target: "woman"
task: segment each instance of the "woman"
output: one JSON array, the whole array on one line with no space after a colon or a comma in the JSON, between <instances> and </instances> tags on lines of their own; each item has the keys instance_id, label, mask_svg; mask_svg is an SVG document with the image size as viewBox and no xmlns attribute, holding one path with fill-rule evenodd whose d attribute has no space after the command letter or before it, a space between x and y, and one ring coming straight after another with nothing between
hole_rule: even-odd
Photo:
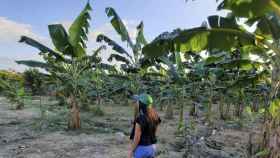
<instances>
[{"instance_id":1,"label":"woman","mask_svg":"<svg viewBox=\"0 0 280 158\"><path fill-rule=\"evenodd\" d=\"M156 133L158 126L159 125L161 121L158 115L152 106L153 100L151 96L147 94L142 94L138 96L134 96L133 99L137 101L139 105L135 105L135 107L138 107L138 114L136 114L135 119L133 124L133 128L130 136L130 140L132 140L130 145L128 158L132 158L134 155L134 158L154 158L156 150L155 145L157 141L156 138Z\"/></svg>"}]
</instances>

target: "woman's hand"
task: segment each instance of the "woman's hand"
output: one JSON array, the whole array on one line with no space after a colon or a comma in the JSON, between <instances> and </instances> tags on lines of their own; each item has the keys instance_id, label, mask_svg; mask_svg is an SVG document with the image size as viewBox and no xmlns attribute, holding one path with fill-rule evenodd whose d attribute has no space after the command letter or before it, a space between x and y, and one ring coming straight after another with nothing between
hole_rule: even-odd
<instances>
[{"instance_id":1,"label":"woman's hand","mask_svg":"<svg viewBox=\"0 0 280 158\"><path fill-rule=\"evenodd\" d=\"M139 124L137 123L136 122L135 133L135 134L133 142L131 142L131 144L128 155L128 158L133 158L133 152L137 147L138 143L139 145L141 134L141 128Z\"/></svg>"},{"instance_id":2,"label":"woman's hand","mask_svg":"<svg viewBox=\"0 0 280 158\"><path fill-rule=\"evenodd\" d=\"M133 153L130 149L128 153L128 158L133 158Z\"/></svg>"}]
</instances>

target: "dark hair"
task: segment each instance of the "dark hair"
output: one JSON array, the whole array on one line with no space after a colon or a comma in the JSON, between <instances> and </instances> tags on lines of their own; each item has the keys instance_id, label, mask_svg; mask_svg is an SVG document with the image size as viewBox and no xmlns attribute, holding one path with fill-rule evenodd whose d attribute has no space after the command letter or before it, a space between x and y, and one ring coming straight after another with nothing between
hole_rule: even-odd
<instances>
[{"instance_id":1,"label":"dark hair","mask_svg":"<svg viewBox=\"0 0 280 158\"><path fill-rule=\"evenodd\" d=\"M139 102L139 113L142 114L146 115L147 113L147 105L143 103L140 101Z\"/></svg>"},{"instance_id":2,"label":"dark hair","mask_svg":"<svg viewBox=\"0 0 280 158\"><path fill-rule=\"evenodd\" d=\"M139 112L141 116L141 114L145 115L148 121L152 126L157 127L160 122L159 121L159 117L157 113L154 108L151 107L147 108L149 107L140 101L139 102Z\"/></svg>"}]
</instances>

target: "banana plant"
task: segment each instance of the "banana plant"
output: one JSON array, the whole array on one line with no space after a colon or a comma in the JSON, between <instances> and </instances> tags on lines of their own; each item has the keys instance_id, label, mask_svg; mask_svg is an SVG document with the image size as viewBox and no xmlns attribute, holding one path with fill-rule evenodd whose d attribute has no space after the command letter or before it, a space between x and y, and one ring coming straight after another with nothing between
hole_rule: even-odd
<instances>
[{"instance_id":1,"label":"banana plant","mask_svg":"<svg viewBox=\"0 0 280 158\"><path fill-rule=\"evenodd\" d=\"M240 18L246 18L246 24L249 25L256 24L257 28L253 33L255 44L250 46L253 47L257 46L259 48L266 49L265 51L261 51L261 55L268 56L268 58L271 62L272 71L271 80L271 87L269 91L267 91L268 101L266 108L265 113L266 122L264 126L263 145L265 151L269 151L266 157L277 157L279 154L279 146L270 141L279 139L280 138L273 135L277 135L277 131L279 128L279 123L275 124L275 119L270 115L274 115L270 112L269 107L275 105L272 103L277 102L277 92L278 94L280 80L279 75L279 59L280 52L279 39L280 24L279 26L280 12L280 2L277 0L267 0L263 1L259 0L253 0L249 1L245 0L238 1L232 0L222 0L217 8L220 10L230 10L233 16ZM273 52L272 54L268 52ZM270 125L273 124L273 126Z\"/></svg>"},{"instance_id":2,"label":"banana plant","mask_svg":"<svg viewBox=\"0 0 280 158\"><path fill-rule=\"evenodd\" d=\"M237 58L234 56L240 56L235 52L239 52L236 49L233 54L231 54L224 52L213 53L213 52L208 53L210 56L205 59L201 59L193 63L189 63L183 62L188 67L182 68L180 68L180 64L176 63L178 70L174 69L174 63L168 61L166 57L161 56L158 58L162 59L164 58L163 62L169 64L169 70L176 70L175 73L177 77L179 73L184 74L184 70L187 68L189 71L188 75L188 79L192 80L191 84L194 86L205 87L198 93L200 93L209 99L205 100L205 102L207 105L207 120L210 120L211 111L212 107L213 99L217 94L219 97L219 92L216 91L222 88L222 89L233 88L239 89L237 87L241 85L245 87L254 83L258 83L268 76L266 76L266 71L261 72L256 74L249 74L248 72L255 68L260 68L260 66L264 64L259 62L253 61L247 58ZM236 68L239 68L242 73L240 77L237 75L232 75L231 71L235 71ZM229 84L221 85L216 85L221 78L224 82ZM240 108L236 107L238 111L243 110L239 104ZM193 53L189 52L184 54L186 56ZM212 76L220 78L213 80ZM176 61L180 61L179 58L176 58ZM178 76L175 80L179 81ZM236 76L237 76L233 81L232 79ZM247 49L242 51L248 51ZM174 53L175 55L180 53ZM195 108L191 109L195 111ZM239 73L239 70L236 71Z\"/></svg>"},{"instance_id":3,"label":"banana plant","mask_svg":"<svg viewBox=\"0 0 280 158\"><path fill-rule=\"evenodd\" d=\"M241 2L238 7L236 3L228 1L223 2L224 5L219 6L222 9L227 9L231 10L234 15L238 17L243 17L247 18L247 24L252 25L250 24L257 23L257 28L254 33L255 34L262 35L263 37L262 41L258 42L264 44L268 49L273 51L273 55L270 55L269 59L271 62L272 69L271 82L271 89L267 92L271 103L267 103L265 116L266 122L264 126L263 144L265 149L268 149L269 153L267 157L276 157L279 153L279 146L278 146L270 141L280 138L274 136L277 131L279 127L279 123L275 123L277 119L271 116L273 115L269 109L271 107L275 104L272 103L277 102L277 92L278 94L280 80L279 75L279 57L280 53L279 48L280 48L279 41L280 37L279 36L280 27L279 23L280 15L280 5L279 1L275 0L261 1L255 1ZM275 124L272 127L271 124Z\"/></svg>"},{"instance_id":4,"label":"banana plant","mask_svg":"<svg viewBox=\"0 0 280 158\"><path fill-rule=\"evenodd\" d=\"M92 9L88 0L85 7L79 15L74 21L71 25L67 32L62 24L53 24L48 26L49 32L54 48L54 50L42 44L34 39L24 36L23 35L19 41L27 44L40 50L40 55L42 55L45 62L31 61L16 61L20 64L24 64L32 66L44 67L49 74L50 78L50 82L60 83L58 86L58 91L62 92L62 95L64 99L68 104L70 108L69 129L76 129L81 127L80 118L80 99L85 98L84 96L89 87L90 86L82 86L79 84L86 83L91 84L86 80L85 73L93 69L97 70L101 67L105 69L105 68L111 71L114 67L101 62L101 58L99 56L101 51L107 47L101 45L98 49L94 50L92 55L87 55L86 50L87 46L86 43L88 39L89 27L90 27L89 22L91 18L90 13Z\"/></svg>"},{"instance_id":5,"label":"banana plant","mask_svg":"<svg viewBox=\"0 0 280 158\"><path fill-rule=\"evenodd\" d=\"M135 41L131 38L126 27L126 26L120 17L114 9L108 6L105 10L107 16L110 20L112 26L117 33L121 37L121 41L126 43L129 48L125 48L109 37L103 34L98 35L97 42L103 42L107 43L111 47L114 52L109 56L108 60L109 62L116 61L119 63L121 72L119 73L120 77L127 75L126 79L123 83L121 87L125 89L127 92L139 93L143 91L147 90L145 83L145 78L150 75L150 76L154 76L153 70L149 71L148 68L149 66L153 66L150 61L146 60L143 55L141 50L147 43L147 42L144 36L144 25L142 21L137 27L137 35Z\"/></svg>"},{"instance_id":6,"label":"banana plant","mask_svg":"<svg viewBox=\"0 0 280 158\"><path fill-rule=\"evenodd\" d=\"M93 66L96 64L101 62L101 59L96 56L100 52L107 47L101 46L96 50L93 51L93 55L87 55L86 50L87 46L86 43L88 39L89 28L90 26L89 22L91 18L90 13L92 9L90 5L89 0L85 7L79 15L74 21L71 25L67 32L65 28L64 28L62 24L52 24L48 26L49 34L51 38L54 49L50 48L30 37L22 36L19 42L24 43L40 50L40 55L42 55L45 61L44 62L29 60L19 61L15 61L19 64L23 64L32 67L36 67L43 68L47 70L49 65L48 59L55 59L56 62L61 62L71 64L72 59L83 59L87 58L92 61L91 64Z\"/></svg>"},{"instance_id":7,"label":"banana plant","mask_svg":"<svg viewBox=\"0 0 280 158\"><path fill-rule=\"evenodd\" d=\"M51 83L56 87L55 91L63 96L68 104L70 109L69 112L68 129L76 129L81 128L80 111L81 107L86 104L89 100L90 96L90 92L94 89L95 84L92 84L92 79L94 75L95 70L89 69L90 61L85 60L81 61L77 59L73 59L72 64L68 64L60 62L53 61L49 70Z\"/></svg>"},{"instance_id":8,"label":"banana plant","mask_svg":"<svg viewBox=\"0 0 280 158\"><path fill-rule=\"evenodd\" d=\"M180 30L176 30L172 33L164 33L155 39L152 43L147 45L143 50L147 56L152 58L158 56L159 59L168 66L170 71L173 72L174 79L179 83L180 79L185 73L186 68L182 68L181 64L178 64L179 58L178 53L188 51L185 54L191 53L193 51L201 51L203 47L207 48L205 44L200 46L201 42L206 42L202 39L206 37L210 39L214 37L217 38L219 34L212 35L210 36L202 34L202 36L206 36L201 38L199 34L198 38L194 36L195 32L189 34L193 34L194 38L189 40L190 43L186 43L183 47L183 44L177 41L181 40L185 40L182 34L179 38ZM215 87L212 87L216 84L211 80L211 74L220 73L214 71L219 70L223 68L227 68L241 66L246 67L249 69L253 67L254 65L261 64L247 59L229 60L224 59L224 57L220 55L221 56L210 55L205 61L198 63L186 63L189 70L194 72L200 80L206 82L199 85L201 86L203 85L211 88L204 89L210 94L206 94L209 98L213 98L214 92ZM170 62L165 56L171 52L173 52L176 57L177 64L177 70L174 66L174 63ZM209 120L211 112L212 103L211 99L206 101L208 106L208 111L207 115ZM210 51L214 51L218 52L220 51L215 49L218 45L212 42L209 44L210 48L206 50ZM223 41L224 46L220 47L228 51L231 50L232 47L226 45L233 42L226 41L226 42ZM217 15L209 18L213 26L218 24L213 24L216 22L218 23L217 18ZM229 21L233 19L225 19L220 20L222 24L224 20L229 24L235 21ZM233 41L233 36L229 34L228 38L229 36ZM189 77L192 78L191 74L194 74L189 72ZM249 41L240 41L245 43ZM236 27L238 26L236 23ZM238 44L235 45L238 46Z\"/></svg>"},{"instance_id":9,"label":"banana plant","mask_svg":"<svg viewBox=\"0 0 280 158\"><path fill-rule=\"evenodd\" d=\"M142 21L137 27L137 36L135 42L133 42L132 38L131 38L125 25L120 17L114 9L110 7L109 7L105 9L105 11L113 27L117 33L121 38L121 42L126 42L129 47L130 47L131 51L129 51L124 48L119 44L105 35L101 34L97 37L97 42L105 42L110 46L111 46L115 53L112 53L108 59L109 63L115 60L121 63L122 69L126 71L134 71L140 68L141 62L143 56L141 52L143 45L144 47L147 43L147 42L144 36L144 31L143 33L144 25Z\"/></svg>"}]
</instances>

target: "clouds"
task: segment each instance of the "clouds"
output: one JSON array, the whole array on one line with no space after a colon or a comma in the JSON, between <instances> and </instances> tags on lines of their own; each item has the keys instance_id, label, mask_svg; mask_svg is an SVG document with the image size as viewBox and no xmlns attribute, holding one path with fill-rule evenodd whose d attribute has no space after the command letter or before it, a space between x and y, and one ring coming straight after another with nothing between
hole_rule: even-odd
<instances>
[{"instance_id":1,"label":"clouds","mask_svg":"<svg viewBox=\"0 0 280 158\"><path fill-rule=\"evenodd\" d=\"M39 36L32 31L32 26L28 24L19 23L11 20L5 17L0 17L0 43L4 43L17 42L20 38L21 35L25 35L33 38L40 39L42 40L43 38Z\"/></svg>"},{"instance_id":2,"label":"clouds","mask_svg":"<svg viewBox=\"0 0 280 158\"><path fill-rule=\"evenodd\" d=\"M18 43L20 36L24 35L33 38L42 43L50 47L53 47L51 43L50 37L46 36L42 36L41 34L37 34L34 28L31 24L22 23L0 16L0 69L13 69L17 71L23 71L26 67L18 65L13 61L18 60L25 60L29 59L36 60L43 60L38 54L38 49L34 48L22 43ZM121 41L120 37L109 22L97 26L91 25L90 29L88 45L88 53L91 54L93 50L97 49L100 45L106 43L97 43L96 39L99 34L104 34L111 38L125 48L127 48L127 44ZM132 40L135 41L136 36L137 32L136 28L138 23L132 20L123 20L126 27ZM109 46L107 49L101 53L104 62L105 62L113 50L111 50ZM64 26L67 31L71 25L72 21L62 21L55 23L60 23ZM47 28L45 28L46 32L44 34L47 32ZM127 50L130 51L130 49Z\"/></svg>"},{"instance_id":3,"label":"clouds","mask_svg":"<svg viewBox=\"0 0 280 158\"><path fill-rule=\"evenodd\" d=\"M31 37L45 44L49 45L50 41L45 37L39 35L34 32L32 26L29 24L20 23L9 19L5 17L0 17L0 69L13 69L17 71L22 71L27 67L25 67L21 65L18 65L13 61L18 60L32 59L35 60L41 60L41 58L38 54L38 50L37 50L26 45L22 43L18 43L20 36L24 35L30 37Z\"/></svg>"},{"instance_id":4,"label":"clouds","mask_svg":"<svg viewBox=\"0 0 280 158\"><path fill-rule=\"evenodd\" d=\"M0 69L11 70L15 70L19 72L23 72L27 67L23 65L19 65L14 61L16 60L11 58L5 57L0 57Z\"/></svg>"}]
</instances>

